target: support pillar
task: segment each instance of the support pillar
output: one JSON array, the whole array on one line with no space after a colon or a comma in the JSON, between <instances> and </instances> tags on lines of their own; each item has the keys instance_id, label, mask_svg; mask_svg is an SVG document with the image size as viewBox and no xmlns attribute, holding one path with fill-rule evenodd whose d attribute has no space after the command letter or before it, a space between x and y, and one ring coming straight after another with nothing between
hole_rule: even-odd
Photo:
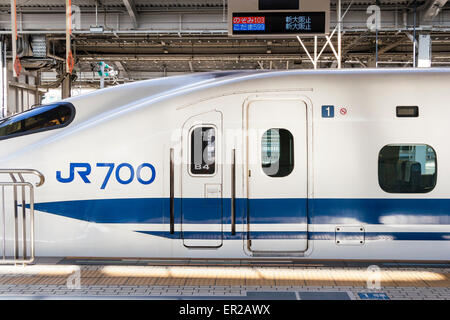
<instances>
[{"instance_id":1,"label":"support pillar","mask_svg":"<svg viewBox=\"0 0 450 320\"><path fill-rule=\"evenodd\" d=\"M337 7L337 13L338 33L338 51L337 55L338 57L338 61L337 66L338 64L338 69L341 69L342 67L342 7L341 0L338 0Z\"/></svg>"},{"instance_id":2,"label":"support pillar","mask_svg":"<svg viewBox=\"0 0 450 320\"><path fill-rule=\"evenodd\" d=\"M428 68L431 67L432 57L432 43L430 34L420 34L418 40L418 67L424 68Z\"/></svg>"},{"instance_id":3,"label":"support pillar","mask_svg":"<svg viewBox=\"0 0 450 320\"><path fill-rule=\"evenodd\" d=\"M72 79L70 75L71 74L65 74L64 77L64 79L61 84L61 95L62 99L70 98L71 97L71 93Z\"/></svg>"},{"instance_id":4,"label":"support pillar","mask_svg":"<svg viewBox=\"0 0 450 320\"><path fill-rule=\"evenodd\" d=\"M5 46L4 45L4 39L1 39L0 42L0 119L4 118L7 116L7 112L6 107L7 109L6 92L7 88L6 87L5 77L4 73L6 72L6 67L4 64L4 57L6 54L4 51Z\"/></svg>"}]
</instances>

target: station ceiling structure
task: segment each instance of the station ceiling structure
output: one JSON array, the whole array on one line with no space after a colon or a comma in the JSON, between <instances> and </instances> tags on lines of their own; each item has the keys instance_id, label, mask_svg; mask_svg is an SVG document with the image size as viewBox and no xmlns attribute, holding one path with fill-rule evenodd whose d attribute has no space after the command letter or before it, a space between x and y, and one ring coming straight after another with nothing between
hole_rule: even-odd
<instances>
[{"instance_id":1,"label":"station ceiling structure","mask_svg":"<svg viewBox=\"0 0 450 320\"><path fill-rule=\"evenodd\" d=\"M314 67L310 57L315 45L314 37L257 38L253 37L229 37L227 27L227 0L169 0L165 1L147 0L72 0L73 12L73 24L72 43L75 60L76 81L88 85L98 85L98 76L92 66L102 60L119 72L116 78L107 80L120 83L180 73L222 70L260 69L268 70L309 69ZM413 36L425 35L431 38L432 66L450 66L450 3L446 0L391 0L361 1L341 0L342 20L342 67L348 68L385 67L411 67L414 62ZM18 53L25 70L38 70L42 72L42 83L50 86L62 71L65 57L65 0L17 0L17 12L18 30L20 37ZM327 45L326 37L318 37L317 46L324 49L317 62L317 68L333 68L337 66L332 46ZM0 0L0 33L6 43L11 37L10 0ZM370 15L366 10L374 4L381 8L381 29L377 32L369 30L367 24ZM331 33L338 24L337 13L338 0L331 0ZM328 39L337 48L337 36Z\"/></svg>"}]
</instances>

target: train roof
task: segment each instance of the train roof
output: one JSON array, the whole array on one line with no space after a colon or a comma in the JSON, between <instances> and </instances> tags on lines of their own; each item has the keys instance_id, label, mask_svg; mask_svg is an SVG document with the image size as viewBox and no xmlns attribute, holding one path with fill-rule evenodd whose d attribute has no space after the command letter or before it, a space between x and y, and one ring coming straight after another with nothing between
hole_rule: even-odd
<instances>
[{"instance_id":1,"label":"train roof","mask_svg":"<svg viewBox=\"0 0 450 320\"><path fill-rule=\"evenodd\" d=\"M340 69L272 71L265 70L235 71L203 73L183 75L163 78L140 81L99 90L83 95L68 99L66 100L74 104L77 110L77 118L91 117L106 112L119 109L138 108L151 102L156 102L164 99L194 92L205 89L254 80L258 80L270 78L273 79L296 76L322 76L326 77L332 75L399 75L440 74L444 73L450 75L450 68L423 68L410 69L402 68L392 69L384 68L382 69Z\"/></svg>"},{"instance_id":2,"label":"train roof","mask_svg":"<svg viewBox=\"0 0 450 320\"><path fill-rule=\"evenodd\" d=\"M193 86L200 83L223 80L225 79L242 78L246 79L246 75L254 79L261 77L275 77L299 75L322 75L326 76L331 75L367 75L378 74L382 75L389 74L417 74L440 73L450 73L450 68L367 68L365 69L336 69L300 70L253 70L231 71L221 71L181 75L140 81L121 85L101 90L96 91L90 94L103 93L121 88L138 88L142 87L153 88L160 86L166 87L168 89L172 89L187 83ZM148 91L150 95L152 90Z\"/></svg>"},{"instance_id":3,"label":"train roof","mask_svg":"<svg viewBox=\"0 0 450 320\"><path fill-rule=\"evenodd\" d=\"M231 71L221 71L174 76L140 81L121 85L101 90L96 91L90 94L104 93L121 88L134 88L147 87L147 89L162 86L168 89L172 89L187 83L193 86L200 83L237 78L246 78L246 76L256 79L260 77L275 77L299 75L322 75L326 76L331 75L367 75L378 74L382 75L389 74L416 74L439 73L450 73L450 68L377 68L375 69L367 68L365 69L336 69L300 70L253 70ZM150 95L152 90L148 91Z\"/></svg>"}]
</instances>

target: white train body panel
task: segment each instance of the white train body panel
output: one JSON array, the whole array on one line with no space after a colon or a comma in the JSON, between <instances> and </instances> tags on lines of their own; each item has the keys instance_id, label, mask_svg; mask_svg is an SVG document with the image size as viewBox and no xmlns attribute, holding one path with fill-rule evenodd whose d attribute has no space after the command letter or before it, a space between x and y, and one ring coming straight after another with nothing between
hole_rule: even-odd
<instances>
[{"instance_id":1,"label":"white train body panel","mask_svg":"<svg viewBox=\"0 0 450 320\"><path fill-rule=\"evenodd\" d=\"M35 190L36 256L125 257L156 258L287 259L450 260L450 146L448 142L450 113L449 70L436 69L419 71L405 70L369 71L234 73L205 74L146 81L120 86L65 100L76 108L75 118L67 127L0 140L0 168L26 168L39 170L46 178L45 184ZM437 162L437 184L427 193L387 193L379 185L379 154L386 145L430 145L435 151ZM277 139L292 136L290 148L294 166L279 177L269 177L261 166L262 138L272 128L279 129ZM214 173L193 174L190 162L194 130L203 127L209 135L214 129ZM419 106L419 118L396 118L396 106ZM235 198L235 233L232 233L232 205L233 187ZM334 106L334 118L324 113L324 106ZM173 233L171 233L171 184L173 188ZM233 181L232 153L235 152L235 177ZM171 174L171 148L173 152L173 170Z\"/></svg>"}]
</instances>

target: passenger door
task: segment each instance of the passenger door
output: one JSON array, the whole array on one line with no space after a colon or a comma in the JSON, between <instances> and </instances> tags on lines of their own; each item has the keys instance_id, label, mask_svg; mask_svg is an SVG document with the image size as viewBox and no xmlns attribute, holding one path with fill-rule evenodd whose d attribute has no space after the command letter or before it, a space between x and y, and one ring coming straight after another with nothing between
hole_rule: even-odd
<instances>
[{"instance_id":1,"label":"passenger door","mask_svg":"<svg viewBox=\"0 0 450 320\"><path fill-rule=\"evenodd\" d=\"M302 252L307 250L307 208L308 186L308 121L307 104L299 98L281 98L259 98L248 103L247 108L247 168L248 204L247 249L255 255L259 253L267 254Z\"/></svg>"},{"instance_id":2,"label":"passenger door","mask_svg":"<svg viewBox=\"0 0 450 320\"><path fill-rule=\"evenodd\" d=\"M183 161L181 177L181 196L182 235L184 246L192 248L221 247L223 240L222 211L222 118L221 112L213 111L192 117L184 124L182 141L183 155Z\"/></svg>"}]
</instances>

